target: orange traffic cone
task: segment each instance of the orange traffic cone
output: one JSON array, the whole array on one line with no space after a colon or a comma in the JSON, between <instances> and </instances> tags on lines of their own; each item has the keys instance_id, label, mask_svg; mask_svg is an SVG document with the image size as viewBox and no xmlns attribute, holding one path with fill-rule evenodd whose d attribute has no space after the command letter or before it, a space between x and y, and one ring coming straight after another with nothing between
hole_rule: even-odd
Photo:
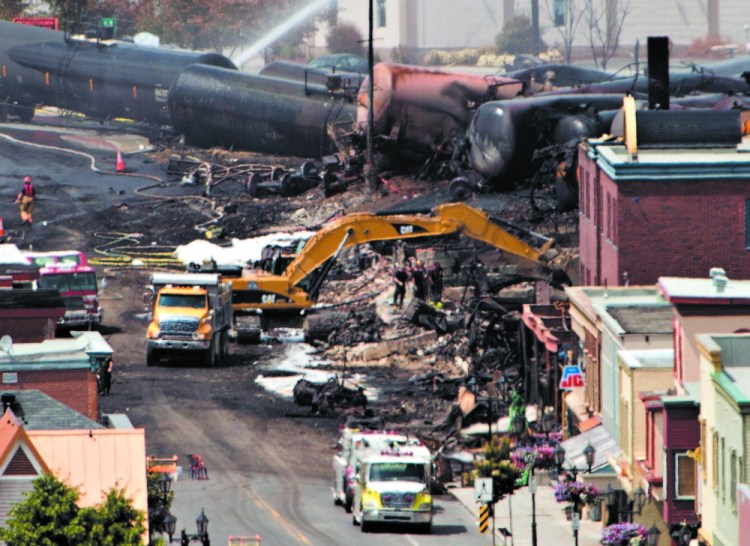
<instances>
[{"instance_id":1,"label":"orange traffic cone","mask_svg":"<svg viewBox=\"0 0 750 546\"><path fill-rule=\"evenodd\" d=\"M118 149L117 153L116 164L116 172L120 173L125 172L125 165L121 153Z\"/></svg>"}]
</instances>

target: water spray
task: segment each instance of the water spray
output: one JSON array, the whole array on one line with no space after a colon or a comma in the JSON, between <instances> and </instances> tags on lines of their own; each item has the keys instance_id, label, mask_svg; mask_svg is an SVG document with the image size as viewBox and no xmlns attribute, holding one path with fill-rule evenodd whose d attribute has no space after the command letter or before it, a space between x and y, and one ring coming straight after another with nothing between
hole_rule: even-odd
<instances>
[{"instance_id":1,"label":"water spray","mask_svg":"<svg viewBox=\"0 0 750 546\"><path fill-rule=\"evenodd\" d=\"M264 49L291 30L330 4L332 0L315 0L302 9L294 13L291 17L273 29L266 35L254 43L246 50L236 57L233 61L239 68L247 62L261 53Z\"/></svg>"}]
</instances>

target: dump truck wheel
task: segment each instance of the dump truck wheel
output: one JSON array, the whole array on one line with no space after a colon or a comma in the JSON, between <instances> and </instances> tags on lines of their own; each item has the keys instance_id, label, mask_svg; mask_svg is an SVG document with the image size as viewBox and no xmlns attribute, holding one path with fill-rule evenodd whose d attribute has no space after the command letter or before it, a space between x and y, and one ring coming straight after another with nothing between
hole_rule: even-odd
<instances>
[{"instance_id":1,"label":"dump truck wheel","mask_svg":"<svg viewBox=\"0 0 750 546\"><path fill-rule=\"evenodd\" d=\"M151 347L147 347L146 361L147 367L151 367L159 364L159 355L157 351Z\"/></svg>"},{"instance_id":2,"label":"dump truck wheel","mask_svg":"<svg viewBox=\"0 0 750 546\"><path fill-rule=\"evenodd\" d=\"M327 340L330 334L342 326L348 316L348 312L322 312L317 314L306 316L303 327L305 341L310 342L316 340Z\"/></svg>"}]
</instances>

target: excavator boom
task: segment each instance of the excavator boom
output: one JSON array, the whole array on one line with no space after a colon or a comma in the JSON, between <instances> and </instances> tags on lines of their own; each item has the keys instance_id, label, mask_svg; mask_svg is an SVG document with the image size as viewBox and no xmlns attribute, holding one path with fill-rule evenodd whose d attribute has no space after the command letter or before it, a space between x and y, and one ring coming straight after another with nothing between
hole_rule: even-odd
<instances>
[{"instance_id":1,"label":"excavator boom","mask_svg":"<svg viewBox=\"0 0 750 546\"><path fill-rule=\"evenodd\" d=\"M289 265L283 275L289 280L290 286L295 286L343 249L356 245L376 241L411 239L434 236L446 236L459 233L486 243L511 254L537 262L554 241L550 238L541 249L534 248L494 223L484 212L462 203L442 204L435 208L432 215L405 214L379 215L371 213L353 213L331 221L308 240L304 248Z\"/></svg>"}]
</instances>

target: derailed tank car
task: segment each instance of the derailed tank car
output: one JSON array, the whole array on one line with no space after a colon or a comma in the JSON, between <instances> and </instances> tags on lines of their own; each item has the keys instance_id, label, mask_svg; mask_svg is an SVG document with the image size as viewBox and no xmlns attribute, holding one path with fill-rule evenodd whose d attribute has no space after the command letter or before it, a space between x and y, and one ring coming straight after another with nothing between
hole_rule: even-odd
<instances>
[{"instance_id":1,"label":"derailed tank car","mask_svg":"<svg viewBox=\"0 0 750 546\"><path fill-rule=\"evenodd\" d=\"M373 114L373 134L386 136L394 151L403 155L412 154L423 158L433 152L434 147L452 138L463 135L477 106L488 100L513 98L523 91L523 83L507 78L456 73L420 67L385 63L374 65ZM369 100L368 94L369 84L367 78L361 88L359 97L358 122L363 129L367 127Z\"/></svg>"},{"instance_id":2,"label":"derailed tank car","mask_svg":"<svg viewBox=\"0 0 750 546\"><path fill-rule=\"evenodd\" d=\"M35 105L44 104L78 112L100 119L123 117L154 124L170 123L166 107L168 89L181 70L194 63L203 63L230 69L237 69L227 57L216 54L138 46L124 42L68 37L62 32L0 21L0 95L9 114L16 114L27 120L31 119Z\"/></svg>"},{"instance_id":3,"label":"derailed tank car","mask_svg":"<svg viewBox=\"0 0 750 546\"><path fill-rule=\"evenodd\" d=\"M210 66L192 65L181 72L169 90L169 105L170 117L175 130L185 135L192 144L203 146L220 145L270 153L281 153L306 157L321 157L335 152L335 146L328 133L329 124L353 127L356 117L355 106L344 99L335 97L323 86L243 73Z\"/></svg>"}]
</instances>

